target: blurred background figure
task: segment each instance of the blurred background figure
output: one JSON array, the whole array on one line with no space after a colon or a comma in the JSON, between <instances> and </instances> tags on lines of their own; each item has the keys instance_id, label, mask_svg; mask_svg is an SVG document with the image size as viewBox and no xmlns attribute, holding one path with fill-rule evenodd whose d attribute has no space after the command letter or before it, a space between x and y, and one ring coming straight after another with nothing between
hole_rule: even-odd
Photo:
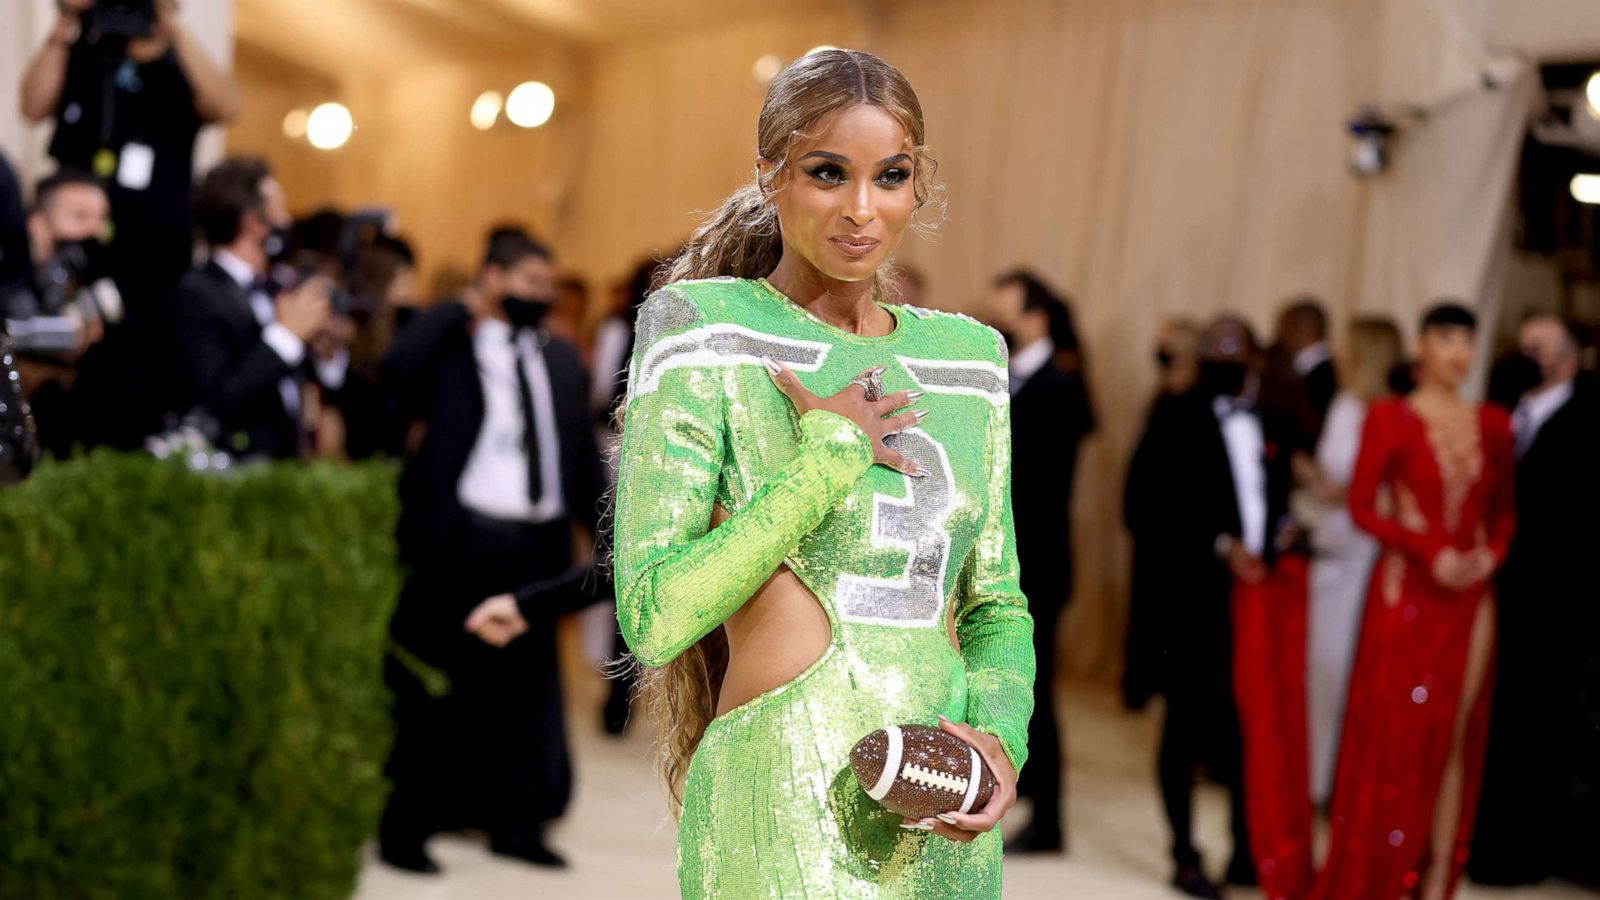
<instances>
[{"instance_id":1,"label":"blurred background figure","mask_svg":"<svg viewBox=\"0 0 1600 900\"><path fill-rule=\"evenodd\" d=\"M409 243L399 238L381 235L359 250L350 289L353 299L353 334L350 346L350 371L344 390L338 394L336 410L341 419L343 435L342 456L352 460L382 457L398 460L404 456L409 423L402 416L397 398L380 383L381 362L397 332L404 328L418 309L415 255Z\"/></svg>"},{"instance_id":2,"label":"blurred background figure","mask_svg":"<svg viewBox=\"0 0 1600 900\"><path fill-rule=\"evenodd\" d=\"M1338 387L1332 351L1328 339L1328 317L1323 304L1315 298L1305 297L1290 301L1279 314L1275 338L1265 354L1261 401L1263 407L1288 416L1295 422L1301 435L1294 449L1308 454L1315 451L1317 441Z\"/></svg>"},{"instance_id":3,"label":"blurred background figure","mask_svg":"<svg viewBox=\"0 0 1600 900\"><path fill-rule=\"evenodd\" d=\"M53 123L48 154L60 164L105 179L115 231L107 246L109 271L115 277L127 307L127 319L83 360L80 388L96 413L86 421L86 441L131 449L159 427L179 374L173 363L173 323L169 302L176 283L191 261L192 233L189 202L197 134L205 123L232 121L242 105L235 81L206 54L182 21L176 0L156 0L147 10L97 9L95 0L62 0L57 21L22 75L22 112L30 121Z\"/></svg>"},{"instance_id":4,"label":"blurred background figure","mask_svg":"<svg viewBox=\"0 0 1600 900\"><path fill-rule=\"evenodd\" d=\"M1182 395L1194 387L1198 377L1199 365L1199 329L1192 321L1182 318L1175 318L1164 321L1159 332L1155 353L1155 359L1160 375L1160 384L1157 402L1163 397L1172 397Z\"/></svg>"},{"instance_id":5,"label":"blurred background figure","mask_svg":"<svg viewBox=\"0 0 1600 900\"><path fill-rule=\"evenodd\" d=\"M596 440L604 461L608 490L617 476L621 435L620 408L624 400L628 364L634 349L636 315L639 307L665 276L667 263L651 257L637 262L628 279L615 285L610 311L597 330L592 358L590 408L595 420ZM632 695L638 679L636 666L613 664L606 669L609 677L607 696L601 715L603 731L614 736L621 735L629 723ZM622 638L614 607L593 611L590 627L596 645L606 660L622 660L629 652ZM609 547L611 516L603 518L601 544Z\"/></svg>"},{"instance_id":6,"label":"blurred background figure","mask_svg":"<svg viewBox=\"0 0 1600 900\"><path fill-rule=\"evenodd\" d=\"M41 449L56 455L69 454L87 426L83 419L91 414L75 403L76 362L104 335L106 323L121 320L120 294L108 276L102 240L108 228L109 203L100 181L81 171L62 169L38 183L26 222L26 253L20 271L0 286L0 312L11 335L23 391L33 407Z\"/></svg>"},{"instance_id":7,"label":"blurred background figure","mask_svg":"<svg viewBox=\"0 0 1600 900\"><path fill-rule=\"evenodd\" d=\"M425 848L426 839L440 830L470 826L489 832L491 852L549 868L566 863L546 842L546 826L564 813L572 790L555 631L557 612L537 605L544 595L526 588L568 573L573 564L574 520L595 534L603 479L592 434L587 375L575 348L541 328L558 294L552 251L514 227L493 228L478 277L462 296L419 313L394 340L382 364L383 378L407 419L425 423L426 435L402 473L399 543L402 562L411 569L390 630L407 653L443 670L453 683L449 695L436 699L400 657L390 657L385 670L395 697L396 740L387 770L395 786L379 827L382 859L400 869L425 874L440 870ZM484 635L467 631L469 617L491 596L496 603L472 624L491 627Z\"/></svg>"},{"instance_id":8,"label":"blurred background figure","mask_svg":"<svg viewBox=\"0 0 1600 900\"><path fill-rule=\"evenodd\" d=\"M1517 531L1495 585L1499 644L1483 791L1470 864L1472 879L1491 885L1529 885L1556 873L1577 874L1575 863L1592 855L1597 822L1587 821L1579 799L1582 774L1595 766L1596 724L1586 713L1584 691L1593 680L1583 669L1599 638L1594 557L1600 535L1600 399L1591 374L1579 372L1579 338L1571 325L1555 315L1539 314L1525 319L1518 332L1516 360L1527 374L1521 395L1510 398L1517 460L1515 470Z\"/></svg>"},{"instance_id":9,"label":"blurred background figure","mask_svg":"<svg viewBox=\"0 0 1600 900\"><path fill-rule=\"evenodd\" d=\"M1167 699L1158 759L1159 785L1171 835L1172 886L1191 897L1219 897L1193 839L1194 781L1201 771L1230 789L1232 846L1225 877L1230 884L1255 884L1241 781L1241 741L1232 683L1231 591L1235 580L1260 583L1287 514L1287 427L1257 407L1263 357L1250 326L1237 316L1222 316L1209 324L1199 339L1199 377L1194 389L1158 402L1135 451L1127 479L1124 515L1134 542L1133 591L1125 685L1127 701L1137 708L1156 692Z\"/></svg>"},{"instance_id":10,"label":"blurred background figure","mask_svg":"<svg viewBox=\"0 0 1600 900\"><path fill-rule=\"evenodd\" d=\"M894 275L896 292L895 302L909 305L926 307L928 303L926 277L920 269L904 264L896 264Z\"/></svg>"},{"instance_id":11,"label":"blurred background figure","mask_svg":"<svg viewBox=\"0 0 1600 900\"><path fill-rule=\"evenodd\" d=\"M1348 511L1347 495L1369 406L1390 396L1389 374L1400 359L1402 344L1398 327L1388 318L1367 317L1352 321L1338 360L1339 390L1330 407L1313 459L1296 466L1311 501L1301 518L1308 522L1313 556L1309 578L1307 683L1312 800L1323 806L1330 800L1342 717L1365 598L1378 551L1377 542L1354 526Z\"/></svg>"},{"instance_id":12,"label":"blurred background figure","mask_svg":"<svg viewBox=\"0 0 1600 900\"><path fill-rule=\"evenodd\" d=\"M303 281L285 288L267 274L290 251L288 202L265 160L234 157L209 172L195 194L195 216L210 253L206 262L185 275L174 294L173 311L184 381L179 411L199 409L216 420L218 444L242 457L294 458L311 452L315 421L306 414L307 383L335 393L344 385L350 359L343 331L335 337L330 281L308 271Z\"/></svg>"},{"instance_id":13,"label":"blurred background figure","mask_svg":"<svg viewBox=\"0 0 1600 900\"><path fill-rule=\"evenodd\" d=\"M1009 352L1013 483L1028 486L1012 496L1023 592L1034 620L1034 644L1039 675L1036 681L1034 714L1029 723L1030 763L1019 780L1018 792L1033 802L1030 822L1005 845L1010 852L1059 852L1066 849L1062 797L1065 762L1056 714L1057 648L1060 618L1071 598L1073 579L1071 528L1072 494L1080 442L1095 427L1089 396L1081 371L1057 366L1057 350L1079 356L1081 349L1068 304L1035 273L1020 269L1000 275L992 284L985 315L1005 339Z\"/></svg>"},{"instance_id":14,"label":"blurred background figure","mask_svg":"<svg viewBox=\"0 0 1600 900\"><path fill-rule=\"evenodd\" d=\"M1476 353L1476 318L1459 304L1443 303L1430 310L1419 323L1417 389L1409 396L1371 406L1348 496L1353 522L1377 540L1383 552L1368 597L1345 718L1331 817L1330 852L1312 896L1336 900L1413 895L1434 900L1452 896L1466 859L1478 798L1489 713L1489 674L1496 641L1492 578L1504 559L1514 527L1512 434L1506 415L1497 408L1472 404L1460 395Z\"/></svg>"}]
</instances>

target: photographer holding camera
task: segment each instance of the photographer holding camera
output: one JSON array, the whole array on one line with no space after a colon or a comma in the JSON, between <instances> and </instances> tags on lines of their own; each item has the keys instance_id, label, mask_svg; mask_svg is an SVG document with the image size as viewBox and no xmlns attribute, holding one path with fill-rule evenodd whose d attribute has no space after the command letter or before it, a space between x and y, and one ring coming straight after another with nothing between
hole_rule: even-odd
<instances>
[{"instance_id":1,"label":"photographer holding camera","mask_svg":"<svg viewBox=\"0 0 1600 900\"><path fill-rule=\"evenodd\" d=\"M180 22L176 0L58 0L59 18L47 41L31 59L22 79L22 114L32 122L55 122L48 153L63 167L86 171L104 180L110 200L115 235L106 247L108 265L128 305L128 321L83 361L82 389L97 396L93 404L104 411L88 441L132 448L158 427L172 388L170 299L174 285L191 261L193 232L189 216L196 138L203 124L231 121L241 105L235 82L202 50L196 37Z\"/></svg>"},{"instance_id":2,"label":"photographer holding camera","mask_svg":"<svg viewBox=\"0 0 1600 900\"><path fill-rule=\"evenodd\" d=\"M200 232L212 251L207 262L183 275L174 296L173 310L188 400L219 420L222 446L243 456L297 458L309 448L310 431L303 387L311 382L330 392L343 388L348 365L349 323L333 311L331 282L315 274L286 289L268 277L290 253L290 217L285 197L264 159L229 158L210 171L195 192L194 212Z\"/></svg>"},{"instance_id":3,"label":"photographer holding camera","mask_svg":"<svg viewBox=\"0 0 1600 900\"><path fill-rule=\"evenodd\" d=\"M69 395L75 375L74 364L104 333L104 322L117 322L121 313L120 295L105 270L102 238L109 224L109 203L100 181L82 172L66 168L42 180L36 187L34 202L24 221L28 263L0 287L0 311L12 342L22 392L30 399L38 423L40 444L58 454L69 452L78 432L74 424L79 415Z\"/></svg>"}]
</instances>

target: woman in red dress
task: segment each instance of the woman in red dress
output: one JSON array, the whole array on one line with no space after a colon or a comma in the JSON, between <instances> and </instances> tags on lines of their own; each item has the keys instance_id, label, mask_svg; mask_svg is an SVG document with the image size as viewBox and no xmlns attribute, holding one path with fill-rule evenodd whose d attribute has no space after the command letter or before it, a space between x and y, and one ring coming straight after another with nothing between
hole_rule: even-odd
<instances>
[{"instance_id":1,"label":"woman in red dress","mask_svg":"<svg viewBox=\"0 0 1600 900\"><path fill-rule=\"evenodd\" d=\"M1419 339L1418 387L1410 396L1373 405L1348 496L1354 521L1383 545L1369 593L1352 681L1332 807L1329 857L1311 895L1322 900L1391 900L1402 897L1442 900L1453 893L1467 856L1481 775L1489 704L1488 687L1495 643L1491 577L1504 558L1514 528L1512 495L1513 439L1508 416L1494 407L1470 405L1458 393L1475 354L1475 318L1465 308L1443 304L1424 316Z\"/></svg>"}]
</instances>

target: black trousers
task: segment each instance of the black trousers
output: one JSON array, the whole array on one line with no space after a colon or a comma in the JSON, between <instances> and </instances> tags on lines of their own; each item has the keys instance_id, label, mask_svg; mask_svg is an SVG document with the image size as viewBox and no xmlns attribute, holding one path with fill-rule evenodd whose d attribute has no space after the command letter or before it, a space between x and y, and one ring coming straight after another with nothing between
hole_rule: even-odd
<instances>
[{"instance_id":1,"label":"black trousers","mask_svg":"<svg viewBox=\"0 0 1600 900\"><path fill-rule=\"evenodd\" d=\"M1215 684L1208 691L1169 689L1158 758L1158 775L1163 803L1172 837L1172 858L1177 867L1199 866L1201 858L1193 842L1192 827L1194 787L1201 768L1230 791L1230 821L1233 841L1231 866L1248 864L1250 860L1242 766L1242 743L1237 715L1230 693L1219 693Z\"/></svg>"},{"instance_id":2,"label":"black trousers","mask_svg":"<svg viewBox=\"0 0 1600 900\"><path fill-rule=\"evenodd\" d=\"M538 525L502 523L466 515L452 533L448 552L409 578L397 613L396 640L408 653L449 675L450 691L434 697L412 666L392 655L386 665L386 678L394 694L396 739L386 771L395 786L384 814L381 838L387 842L418 842L437 831L465 827L481 828L502 841L537 838L546 822L563 814L571 793L571 770L565 730L554 615L530 623L530 630L504 648L496 649L463 630L466 617L481 600L562 572L571 562L571 532L566 519Z\"/></svg>"},{"instance_id":3,"label":"black trousers","mask_svg":"<svg viewBox=\"0 0 1600 900\"><path fill-rule=\"evenodd\" d=\"M1055 705L1056 640L1059 617L1066 604L1048 593L1051 586L1058 595L1066 588L1058 583L1041 588L1030 585L1022 588L1030 600L1030 611L1034 621L1034 642L1037 670L1034 686L1034 710L1028 726L1028 762L1019 778L1018 793L1031 799L1033 806L1031 825L1043 838L1064 834L1062 803L1065 762Z\"/></svg>"}]
</instances>

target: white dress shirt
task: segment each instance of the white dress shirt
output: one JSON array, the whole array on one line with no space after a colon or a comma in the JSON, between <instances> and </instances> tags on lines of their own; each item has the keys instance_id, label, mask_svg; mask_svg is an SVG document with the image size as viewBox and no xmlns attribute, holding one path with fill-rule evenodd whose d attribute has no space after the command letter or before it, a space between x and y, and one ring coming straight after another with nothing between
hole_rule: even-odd
<instances>
[{"instance_id":1,"label":"white dress shirt","mask_svg":"<svg viewBox=\"0 0 1600 900\"><path fill-rule=\"evenodd\" d=\"M1267 529L1266 475L1264 462L1265 444L1261 422L1253 411L1237 409L1225 398L1215 398L1213 408L1220 424L1229 461L1241 525L1241 540L1252 555L1261 556L1265 548Z\"/></svg>"},{"instance_id":2,"label":"white dress shirt","mask_svg":"<svg viewBox=\"0 0 1600 900\"><path fill-rule=\"evenodd\" d=\"M1529 392L1519 401L1513 415L1513 422L1517 455L1522 456L1533 443L1542 427L1571 399L1574 391L1574 379L1570 379L1536 392Z\"/></svg>"},{"instance_id":3,"label":"white dress shirt","mask_svg":"<svg viewBox=\"0 0 1600 900\"><path fill-rule=\"evenodd\" d=\"M1034 375L1050 360L1055 351L1055 346L1049 337L1035 340L1010 356L1008 368L1009 393L1015 395L1026 383Z\"/></svg>"},{"instance_id":4,"label":"white dress shirt","mask_svg":"<svg viewBox=\"0 0 1600 900\"><path fill-rule=\"evenodd\" d=\"M541 346L547 338L543 332L519 331L514 353L510 324L496 319L484 319L476 325L472 337L484 401L484 420L457 487L457 499L466 508L495 519L538 523L553 520L565 513L561 482L559 447L552 388ZM536 504L529 496L529 463L524 446L524 423L516 369L520 361L532 395L542 495Z\"/></svg>"},{"instance_id":5,"label":"white dress shirt","mask_svg":"<svg viewBox=\"0 0 1600 900\"><path fill-rule=\"evenodd\" d=\"M1330 346L1325 342L1319 342L1304 348L1295 354L1292 360L1292 365L1297 374L1304 377L1317 367L1331 358Z\"/></svg>"}]
</instances>

